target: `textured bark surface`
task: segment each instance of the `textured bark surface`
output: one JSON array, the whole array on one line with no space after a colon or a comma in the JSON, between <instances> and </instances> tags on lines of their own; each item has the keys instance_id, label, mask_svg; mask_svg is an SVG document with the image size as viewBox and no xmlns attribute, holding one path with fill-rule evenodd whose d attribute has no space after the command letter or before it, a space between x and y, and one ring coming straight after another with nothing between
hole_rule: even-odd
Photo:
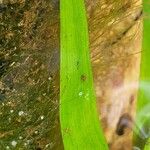
<instances>
[{"instance_id":1,"label":"textured bark surface","mask_svg":"<svg viewBox=\"0 0 150 150\"><path fill-rule=\"evenodd\" d=\"M62 149L61 137L59 127L59 121L58 117L59 113L58 107L59 101L59 3L55 0L9 0L5 0L0 2L0 149L3 150L7 149L24 150Z\"/></svg>"},{"instance_id":2,"label":"textured bark surface","mask_svg":"<svg viewBox=\"0 0 150 150\"><path fill-rule=\"evenodd\" d=\"M87 0L87 8L89 24L90 41L91 55L91 59L93 68L95 85L97 98L97 106L101 121L103 126L104 132L111 150L128 150L132 149L132 128L135 112L135 107L137 94L137 90L139 74L140 65L141 37L142 30L141 15L142 17L141 0L123 0L109 0L111 1L103 0L97 0L93 1Z\"/></svg>"}]
</instances>

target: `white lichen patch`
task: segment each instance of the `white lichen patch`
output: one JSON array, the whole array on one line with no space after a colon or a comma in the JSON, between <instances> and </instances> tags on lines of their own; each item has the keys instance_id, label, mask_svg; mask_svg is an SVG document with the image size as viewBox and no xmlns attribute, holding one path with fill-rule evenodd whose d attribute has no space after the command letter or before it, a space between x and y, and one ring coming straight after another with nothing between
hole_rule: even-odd
<instances>
[{"instance_id":1,"label":"white lichen patch","mask_svg":"<svg viewBox=\"0 0 150 150\"><path fill-rule=\"evenodd\" d=\"M31 142L31 140L27 140L27 144L30 144Z\"/></svg>"},{"instance_id":2,"label":"white lichen patch","mask_svg":"<svg viewBox=\"0 0 150 150\"><path fill-rule=\"evenodd\" d=\"M19 22L18 24L19 28L21 26L23 26L23 21Z\"/></svg>"},{"instance_id":3,"label":"white lichen patch","mask_svg":"<svg viewBox=\"0 0 150 150\"><path fill-rule=\"evenodd\" d=\"M46 93L43 93L43 96L46 96Z\"/></svg>"},{"instance_id":4,"label":"white lichen patch","mask_svg":"<svg viewBox=\"0 0 150 150\"><path fill-rule=\"evenodd\" d=\"M24 146L27 146L27 143L25 141Z\"/></svg>"},{"instance_id":5,"label":"white lichen patch","mask_svg":"<svg viewBox=\"0 0 150 150\"><path fill-rule=\"evenodd\" d=\"M38 134L38 131L33 132L36 134Z\"/></svg>"},{"instance_id":6,"label":"white lichen patch","mask_svg":"<svg viewBox=\"0 0 150 150\"><path fill-rule=\"evenodd\" d=\"M44 147L48 148L49 146L49 144L48 144Z\"/></svg>"},{"instance_id":7,"label":"white lichen patch","mask_svg":"<svg viewBox=\"0 0 150 150\"><path fill-rule=\"evenodd\" d=\"M52 77L50 77L47 79L51 81L52 79Z\"/></svg>"},{"instance_id":8,"label":"white lichen patch","mask_svg":"<svg viewBox=\"0 0 150 150\"><path fill-rule=\"evenodd\" d=\"M17 143L16 141L12 141L11 144L13 147L16 147Z\"/></svg>"},{"instance_id":9,"label":"white lichen patch","mask_svg":"<svg viewBox=\"0 0 150 150\"><path fill-rule=\"evenodd\" d=\"M19 136L19 139L22 140L24 138L21 136Z\"/></svg>"},{"instance_id":10,"label":"white lichen patch","mask_svg":"<svg viewBox=\"0 0 150 150\"><path fill-rule=\"evenodd\" d=\"M15 63L16 62L12 62L10 65L11 68Z\"/></svg>"},{"instance_id":11,"label":"white lichen patch","mask_svg":"<svg viewBox=\"0 0 150 150\"><path fill-rule=\"evenodd\" d=\"M14 111L15 110L10 110L10 113L13 113Z\"/></svg>"},{"instance_id":12,"label":"white lichen patch","mask_svg":"<svg viewBox=\"0 0 150 150\"><path fill-rule=\"evenodd\" d=\"M44 116L40 116L40 119L43 120L44 118Z\"/></svg>"},{"instance_id":13,"label":"white lichen patch","mask_svg":"<svg viewBox=\"0 0 150 150\"><path fill-rule=\"evenodd\" d=\"M19 111L18 114L20 116L24 115L24 112L23 111Z\"/></svg>"},{"instance_id":14,"label":"white lichen patch","mask_svg":"<svg viewBox=\"0 0 150 150\"><path fill-rule=\"evenodd\" d=\"M8 118L8 121L11 122L11 118Z\"/></svg>"},{"instance_id":15,"label":"white lichen patch","mask_svg":"<svg viewBox=\"0 0 150 150\"><path fill-rule=\"evenodd\" d=\"M7 145L6 148L7 150L10 149L9 145L8 147Z\"/></svg>"}]
</instances>

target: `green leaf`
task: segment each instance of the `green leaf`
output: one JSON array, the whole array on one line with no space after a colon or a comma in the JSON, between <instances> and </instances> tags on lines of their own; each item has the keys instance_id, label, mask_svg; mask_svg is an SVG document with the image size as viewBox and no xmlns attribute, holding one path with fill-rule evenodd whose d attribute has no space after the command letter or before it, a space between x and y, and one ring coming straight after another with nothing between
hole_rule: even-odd
<instances>
[{"instance_id":1,"label":"green leaf","mask_svg":"<svg viewBox=\"0 0 150 150\"><path fill-rule=\"evenodd\" d=\"M144 150L150 150L150 139L148 139L145 145Z\"/></svg>"},{"instance_id":2,"label":"green leaf","mask_svg":"<svg viewBox=\"0 0 150 150\"><path fill-rule=\"evenodd\" d=\"M140 88L138 96L137 107L136 126L139 128L134 130L136 131L135 135L135 142L134 144L140 148L143 149L146 142L149 137L149 133L145 130L150 130L150 97L147 95L149 95L150 81L150 19L149 17L150 13L150 9L149 0L144 0L143 3L144 16L143 23L143 34L142 53L141 61L140 82ZM149 146L145 146L148 147L150 148Z\"/></svg>"},{"instance_id":3,"label":"green leaf","mask_svg":"<svg viewBox=\"0 0 150 150\"><path fill-rule=\"evenodd\" d=\"M108 149L106 141L102 132L101 126L98 118L98 114L96 108L96 101L95 94L93 86L93 81L91 67L89 52L88 35L87 22L85 9L83 0L60 0L60 11L61 31L60 35L61 43L61 52L60 75L60 118L62 135L64 144L65 150L106 150Z\"/></svg>"}]
</instances>

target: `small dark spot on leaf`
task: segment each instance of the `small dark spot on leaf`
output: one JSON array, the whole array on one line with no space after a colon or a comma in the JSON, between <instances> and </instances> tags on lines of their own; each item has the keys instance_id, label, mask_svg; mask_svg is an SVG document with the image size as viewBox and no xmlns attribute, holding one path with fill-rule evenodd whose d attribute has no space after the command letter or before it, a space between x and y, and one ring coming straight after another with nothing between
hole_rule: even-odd
<instances>
[{"instance_id":1,"label":"small dark spot on leaf","mask_svg":"<svg viewBox=\"0 0 150 150\"><path fill-rule=\"evenodd\" d=\"M77 61L77 69L79 69L79 61Z\"/></svg>"},{"instance_id":2,"label":"small dark spot on leaf","mask_svg":"<svg viewBox=\"0 0 150 150\"><path fill-rule=\"evenodd\" d=\"M88 78L84 75L81 75L81 80L84 81Z\"/></svg>"}]
</instances>

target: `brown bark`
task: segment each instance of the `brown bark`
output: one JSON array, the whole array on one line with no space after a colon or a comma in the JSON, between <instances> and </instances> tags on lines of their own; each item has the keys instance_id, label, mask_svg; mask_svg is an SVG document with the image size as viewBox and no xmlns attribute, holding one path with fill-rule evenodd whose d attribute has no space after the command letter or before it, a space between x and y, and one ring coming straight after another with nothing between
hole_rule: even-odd
<instances>
[{"instance_id":1,"label":"brown bark","mask_svg":"<svg viewBox=\"0 0 150 150\"><path fill-rule=\"evenodd\" d=\"M94 76L95 87L96 91L97 101L97 107L98 111L105 135L111 150L130 150L132 146L132 127L134 118L137 93L137 84L139 76L140 62L141 40L141 34L142 28L141 17L142 13L140 0L129 0L131 1L123 0L109 0L111 1L103 0L94 0L96 1L86 0L87 8L90 39L91 58ZM119 119L123 116L130 116L122 119L126 122L126 125L122 125L121 133L117 128L119 127Z\"/></svg>"},{"instance_id":2,"label":"brown bark","mask_svg":"<svg viewBox=\"0 0 150 150\"><path fill-rule=\"evenodd\" d=\"M11 149L19 150L17 149L29 150L52 149L59 150L63 149L59 120L59 47L59 5L58 1L52 0L4 0L0 2L0 23L1 21L0 30L0 150Z\"/></svg>"}]
</instances>

